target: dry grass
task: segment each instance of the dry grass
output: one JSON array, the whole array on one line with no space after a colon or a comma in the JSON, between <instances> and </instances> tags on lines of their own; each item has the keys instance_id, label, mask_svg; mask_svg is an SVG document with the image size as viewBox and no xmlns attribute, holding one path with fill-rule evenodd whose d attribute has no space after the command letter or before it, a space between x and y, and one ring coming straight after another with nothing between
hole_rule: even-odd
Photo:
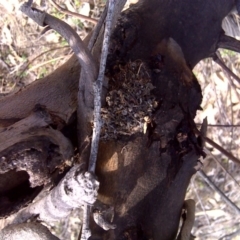
<instances>
[{"instance_id":1,"label":"dry grass","mask_svg":"<svg viewBox=\"0 0 240 240\"><path fill-rule=\"evenodd\" d=\"M41 36L42 29L25 16L18 10L23 1L8 0L0 3L0 47L0 94L4 95L18 90L36 79L40 78L50 73L65 61L72 54L65 41L61 36L52 31L47 32ZM208 137L212 139L239 159L240 153L239 147L240 143L240 117L240 84L230 77L215 63L210 58L202 61L195 67L194 72L199 80L203 91L203 101L202 105L203 111L199 111L196 122L200 124L206 115L209 123L208 132ZM210 188L198 173L193 179L188 192L188 197L195 198L197 210L195 226L192 233L199 239L240 239L240 227L239 218L240 214L235 212L229 204L226 204L218 193ZM208 154L207 158L203 162L203 170L210 178L234 204L240 206L240 187L238 183L240 182L240 168L238 164L234 163L221 153L207 144ZM90 0L82 3L82 6L77 0L55 1L61 4L70 10L79 12L98 18L104 6L104 0ZM76 210L69 219L59 224L59 226L53 226L53 229L61 239L77 239L77 233L80 223L79 217L80 212ZM90 30L94 24L61 14L49 3L46 10L51 14L62 19L70 24L78 33L83 38ZM229 68L238 75L240 71L240 61L239 54L223 50L221 53L224 60ZM228 127L225 125L236 125L236 127ZM225 171L219 166L223 164ZM236 232L235 236L230 235ZM38 5L41 1L36 1Z\"/></svg>"},{"instance_id":2,"label":"dry grass","mask_svg":"<svg viewBox=\"0 0 240 240\"><path fill-rule=\"evenodd\" d=\"M239 100L240 88L239 83L233 79L214 62L210 58L202 61L195 67L194 71L201 85L203 92L203 100L202 105L203 111L199 111L195 121L199 123L207 116L209 125L207 135L213 140L226 150L230 152L239 159L240 153L239 144L240 122L239 118L240 110ZM240 239L240 226L239 222L240 218L240 211L236 212L230 205L226 203L220 195L209 186L198 173L192 180L187 196L195 199L197 208L195 227L193 232L197 239ZM207 158L203 160L203 170L213 182L236 206L240 206L240 188L239 184L240 180L240 165L233 162L220 152L207 143ZM222 50L221 54L226 64L232 71L238 75L240 71L239 67L240 55L226 50ZM230 127L227 125L235 125L236 127ZM222 165L225 170L220 166Z\"/></svg>"}]
</instances>

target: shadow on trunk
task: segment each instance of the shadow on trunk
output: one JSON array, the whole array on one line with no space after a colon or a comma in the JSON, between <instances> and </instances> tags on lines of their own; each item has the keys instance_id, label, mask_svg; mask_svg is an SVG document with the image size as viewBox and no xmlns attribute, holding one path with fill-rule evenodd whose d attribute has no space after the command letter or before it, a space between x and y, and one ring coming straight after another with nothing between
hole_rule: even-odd
<instances>
[{"instance_id":1,"label":"shadow on trunk","mask_svg":"<svg viewBox=\"0 0 240 240\"><path fill-rule=\"evenodd\" d=\"M102 110L103 125L98 157L96 174L100 183L99 195L95 208L105 204L114 208L114 222L116 229L105 231L91 221L92 235L91 239L152 239L171 240L176 237L187 188L192 175L198 170L198 158L204 155L196 130L194 119L197 110L201 110L202 91L191 69L201 60L212 55L217 49L220 36L224 34L221 25L222 20L233 8L234 1L224 0L203 1L199 0L172 1L164 0L142 0L121 14L112 35L110 50L107 63L106 75L108 86L104 96L105 104ZM4 195L6 191L13 189L22 183L29 181L31 187L42 187L51 180L51 176L56 168L64 169L64 162L71 159L76 142L71 139L71 134L66 137L62 133L63 126L70 132L77 123L73 121L77 106L77 92L79 72L74 56L65 65L49 76L38 81L16 94L0 101L0 115L4 128L9 119L23 119L2 130L2 134L29 118L31 112L36 104L43 104L50 115L50 122L34 127L33 136L41 136L40 140L29 138L31 146L22 146L23 140L17 137L27 131L23 128L2 141L18 140L1 151L1 165L10 163L12 152L21 152L25 149L40 149L45 158L42 168L33 165L27 170L20 165L8 167L6 172L1 172L0 178L7 182L8 177L22 179L19 184L14 181L8 189L3 188L1 197L9 201L9 197ZM33 183L31 178L37 171L45 176ZM50 151L50 146L43 145L51 140L54 154ZM5 208L4 201L2 201L0 210ZM1 216L8 216L11 211L7 211ZM27 171L29 178L24 174L20 171ZM40 141L45 136L44 144ZM27 101L26 105L19 104Z\"/></svg>"}]
</instances>

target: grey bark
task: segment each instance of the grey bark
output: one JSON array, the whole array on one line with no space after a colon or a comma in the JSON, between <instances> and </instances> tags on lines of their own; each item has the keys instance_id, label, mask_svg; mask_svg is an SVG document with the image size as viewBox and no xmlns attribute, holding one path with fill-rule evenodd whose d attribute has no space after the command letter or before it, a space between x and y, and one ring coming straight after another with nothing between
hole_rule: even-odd
<instances>
[{"instance_id":1,"label":"grey bark","mask_svg":"<svg viewBox=\"0 0 240 240\"><path fill-rule=\"evenodd\" d=\"M60 240L50 232L47 227L44 226L39 223L23 223L21 224L14 224L6 227L1 231L0 232L0 240L25 240L29 239L34 240Z\"/></svg>"}]
</instances>

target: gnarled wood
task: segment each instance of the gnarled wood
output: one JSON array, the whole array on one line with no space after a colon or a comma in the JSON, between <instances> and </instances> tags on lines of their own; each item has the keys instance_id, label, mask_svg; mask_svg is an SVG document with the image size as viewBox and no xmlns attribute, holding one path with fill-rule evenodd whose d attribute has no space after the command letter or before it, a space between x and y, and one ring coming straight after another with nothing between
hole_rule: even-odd
<instances>
[{"instance_id":1,"label":"gnarled wood","mask_svg":"<svg viewBox=\"0 0 240 240\"><path fill-rule=\"evenodd\" d=\"M101 141L98 157L97 172L100 181L99 202L114 206L115 214L114 223L118 227L107 232L92 224L93 235L91 239L152 239L170 240L174 239L176 235L186 190L191 177L196 171L198 158L203 153L195 135L195 127L193 119L200 106L202 96L200 87L191 70L197 62L204 58L212 55L219 46L220 36L222 36L221 21L231 10L235 4L234 0L140 0L138 4L123 13L117 24L111 40L111 46L108 61L107 74L109 81L109 90L123 91L123 83L116 78L117 72L124 76L126 67L129 61L133 62L137 60L148 66L148 75L154 88L151 93L158 103L157 108L149 114L150 120L145 125L148 134L143 134L140 127L137 131L125 135L120 132L116 132L115 139L109 138ZM48 77L31 85L25 90L16 94L15 98L10 96L0 101L0 119L25 118L36 103L44 104L48 110L67 122L76 108L77 83L79 74L78 64L72 59L57 71ZM121 100L133 105L132 101L139 105L144 104L144 98L138 102L140 96L136 93L131 99L122 98ZM112 111L112 115L125 114L130 110L126 108L116 112ZM137 78L132 77L128 79L133 86ZM24 101L27 105L18 110L16 106L21 106ZM139 92L146 87L141 86ZM127 120L121 124L128 124ZM211 25L211 31L207 27ZM62 79L59 83L57 78ZM6 112L9 107L10 113Z\"/></svg>"},{"instance_id":2,"label":"gnarled wood","mask_svg":"<svg viewBox=\"0 0 240 240\"><path fill-rule=\"evenodd\" d=\"M50 115L45 110L38 106L29 116L4 129L1 129L0 134L1 147L0 148L0 177L1 181L0 190L0 195L2 200L0 204L0 217L7 216L11 213L16 211L32 199L39 191L42 187L51 181L52 175L58 168L64 168L65 162L69 161L73 155L73 148L70 142L60 131L52 129L50 126L53 122ZM17 193L15 197L13 193Z\"/></svg>"}]
</instances>

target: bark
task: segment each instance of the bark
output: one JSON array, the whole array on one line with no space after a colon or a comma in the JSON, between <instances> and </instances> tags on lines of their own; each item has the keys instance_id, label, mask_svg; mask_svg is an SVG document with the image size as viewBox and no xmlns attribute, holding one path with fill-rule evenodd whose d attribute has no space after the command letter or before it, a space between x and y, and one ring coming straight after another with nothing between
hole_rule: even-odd
<instances>
[{"instance_id":1,"label":"bark","mask_svg":"<svg viewBox=\"0 0 240 240\"><path fill-rule=\"evenodd\" d=\"M1 142L0 153L0 176L1 182L0 186L1 200L0 215L3 217L15 212L20 208L33 199L43 186L51 182L52 175L64 166L71 158L73 154L73 148L71 143L59 130L55 130L50 127L53 122L51 116L44 108L37 106L31 114L27 117L6 128L0 129L0 138Z\"/></svg>"},{"instance_id":2,"label":"bark","mask_svg":"<svg viewBox=\"0 0 240 240\"><path fill-rule=\"evenodd\" d=\"M76 164L66 175L54 189L46 196L35 202L19 213L12 223L22 223L37 216L42 221L48 222L61 220L69 215L74 208L79 208L85 203L92 205L96 201L98 188L99 188L99 182L96 181L94 176L90 173L85 173L83 169L83 165Z\"/></svg>"},{"instance_id":3,"label":"bark","mask_svg":"<svg viewBox=\"0 0 240 240\"><path fill-rule=\"evenodd\" d=\"M52 235L50 231L44 226L38 223L25 223L21 224L18 224L9 226L3 229L0 233L0 239L2 240L6 239L11 240L23 240L27 239L38 240L59 240L56 236Z\"/></svg>"},{"instance_id":4,"label":"bark","mask_svg":"<svg viewBox=\"0 0 240 240\"><path fill-rule=\"evenodd\" d=\"M102 115L104 122L101 141L99 148L96 173L100 182L100 187L97 206L104 204L112 206L114 210L114 223L117 227L106 232L98 226L92 222L92 239L151 239L173 240L176 236L187 187L192 176L197 170L197 159L204 154L195 133L196 127L193 120L196 112L200 107L202 95L200 86L191 69L201 60L212 55L217 49L219 45L219 39L224 39L221 25L222 19L229 13L235 4L234 0L140 0L140 2L121 14L111 38L110 52L108 58L106 75L108 79L108 89L106 95L106 105L103 110ZM0 118L5 125L7 120L26 118L36 104L45 105L49 112L55 116L58 122L69 123L72 116L77 107L77 92L79 73L77 61L73 57L66 64L44 79L38 81L15 95L7 97L0 101Z\"/></svg>"}]
</instances>

